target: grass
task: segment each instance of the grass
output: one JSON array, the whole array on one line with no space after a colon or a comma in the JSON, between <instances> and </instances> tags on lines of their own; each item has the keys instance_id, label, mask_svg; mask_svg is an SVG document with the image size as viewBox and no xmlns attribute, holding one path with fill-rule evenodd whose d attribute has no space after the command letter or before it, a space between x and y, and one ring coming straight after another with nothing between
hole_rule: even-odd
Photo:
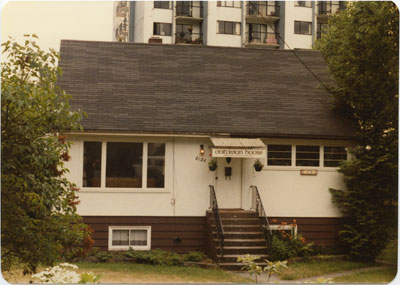
<instances>
[{"instance_id":1,"label":"grass","mask_svg":"<svg viewBox=\"0 0 400 285\"><path fill-rule=\"evenodd\" d=\"M381 260L395 264L397 264L397 240L392 240L387 246L381 253L378 257L378 260Z\"/></svg>"},{"instance_id":2,"label":"grass","mask_svg":"<svg viewBox=\"0 0 400 285\"><path fill-rule=\"evenodd\" d=\"M378 265L374 263L368 263L358 262L343 260L328 260L324 261L320 260L311 260L304 262L298 262L289 264L287 269L282 269L279 273L280 278L283 280L293 280L321 275L338 272L357 269L367 267L374 266Z\"/></svg>"},{"instance_id":3,"label":"grass","mask_svg":"<svg viewBox=\"0 0 400 285\"><path fill-rule=\"evenodd\" d=\"M337 277L333 279L334 282L338 282L355 283L359 282L378 283L388 283L392 281L395 277L397 273L397 268L393 266L389 267L385 267L381 269L372 270L368 271L355 273L353 274L340 277Z\"/></svg>"},{"instance_id":4,"label":"grass","mask_svg":"<svg viewBox=\"0 0 400 285\"><path fill-rule=\"evenodd\" d=\"M252 282L250 279L244 278L235 274L217 269L206 269L195 267L171 266L162 266L142 264L105 263L75 263L79 268L78 273L85 272L92 272L97 275L101 274L100 283L164 283L168 282L179 283L197 282L206 283L228 282L237 283L247 283ZM23 276L21 272L14 271L12 276L7 273L3 273L3 277L7 280L13 283L24 283L29 282L30 278L29 276ZM39 271L43 269L44 268L40 268Z\"/></svg>"}]
</instances>

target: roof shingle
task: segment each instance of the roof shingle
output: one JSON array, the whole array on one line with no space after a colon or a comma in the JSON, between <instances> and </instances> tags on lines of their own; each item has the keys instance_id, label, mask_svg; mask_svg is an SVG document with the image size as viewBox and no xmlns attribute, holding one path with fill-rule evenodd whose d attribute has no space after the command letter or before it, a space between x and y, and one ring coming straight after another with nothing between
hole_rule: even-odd
<instances>
[{"instance_id":1,"label":"roof shingle","mask_svg":"<svg viewBox=\"0 0 400 285\"><path fill-rule=\"evenodd\" d=\"M98 42L63 40L61 44L61 56L60 65L63 70L63 75L59 82L62 88L73 97L71 104L74 109L82 109L89 116L81 122L85 130L90 131L211 134L226 133L233 136L256 137L299 137L344 139L352 137L351 129L332 111L331 96L290 51L280 50L169 45L132 44L109 42ZM324 81L333 82L327 70L327 66L319 52L311 51L296 51L300 58Z\"/></svg>"}]
</instances>

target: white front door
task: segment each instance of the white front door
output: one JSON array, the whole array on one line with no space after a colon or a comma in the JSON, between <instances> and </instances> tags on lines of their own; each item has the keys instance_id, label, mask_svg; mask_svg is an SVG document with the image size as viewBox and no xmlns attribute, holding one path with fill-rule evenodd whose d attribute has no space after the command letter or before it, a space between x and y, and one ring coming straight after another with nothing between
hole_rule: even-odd
<instances>
[{"instance_id":1,"label":"white front door","mask_svg":"<svg viewBox=\"0 0 400 285\"><path fill-rule=\"evenodd\" d=\"M229 164L225 158L217 158L216 182L215 185L216 185L215 189L219 208L242 208L242 158L232 158ZM231 176L229 177L225 176L225 167L231 167Z\"/></svg>"}]
</instances>

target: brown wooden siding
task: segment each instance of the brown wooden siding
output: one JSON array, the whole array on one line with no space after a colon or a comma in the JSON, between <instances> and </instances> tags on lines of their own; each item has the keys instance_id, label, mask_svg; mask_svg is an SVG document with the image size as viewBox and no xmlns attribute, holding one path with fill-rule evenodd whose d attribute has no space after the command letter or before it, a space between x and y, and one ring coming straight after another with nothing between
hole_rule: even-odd
<instances>
[{"instance_id":1,"label":"brown wooden siding","mask_svg":"<svg viewBox=\"0 0 400 285\"><path fill-rule=\"evenodd\" d=\"M95 246L104 250L108 250L108 230L109 226L151 226L151 248L153 249L158 248L182 253L192 251L205 251L205 232L205 217L145 217L133 216L129 217L125 216L84 216L82 220L94 230L93 237L95 241ZM182 242L174 243L174 238L180 237Z\"/></svg>"},{"instance_id":2,"label":"brown wooden siding","mask_svg":"<svg viewBox=\"0 0 400 285\"><path fill-rule=\"evenodd\" d=\"M206 217L153 217L133 216L129 217L125 216L84 216L82 220L94 230L93 238L95 241L95 246L104 250L108 250L108 226L151 226L151 245L152 249L158 248L182 253L192 251L206 251L206 244L213 244L212 235L208 234L209 230L206 223ZM298 233L302 235L307 241L319 246L333 246L338 244L338 232L341 228L342 222L342 218L301 218L291 217L287 218L275 217L271 217L269 220L271 224L281 224L283 221L289 224L293 223L294 218L298 227ZM174 243L175 237L180 237L182 242ZM215 255L215 252L208 252L208 254Z\"/></svg>"},{"instance_id":3,"label":"brown wooden siding","mask_svg":"<svg viewBox=\"0 0 400 285\"><path fill-rule=\"evenodd\" d=\"M301 234L306 240L306 242L313 242L317 246L334 246L339 244L338 232L342 229L343 218L300 218L292 217L286 218L274 217L270 217L269 220L271 224L281 224L283 221L290 225L295 220L298 227L298 234Z\"/></svg>"}]
</instances>

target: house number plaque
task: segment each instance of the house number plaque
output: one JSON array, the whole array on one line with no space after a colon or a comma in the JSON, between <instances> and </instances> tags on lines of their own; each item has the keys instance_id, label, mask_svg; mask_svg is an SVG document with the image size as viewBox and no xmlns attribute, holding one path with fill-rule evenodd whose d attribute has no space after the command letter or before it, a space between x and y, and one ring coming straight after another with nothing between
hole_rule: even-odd
<instances>
[{"instance_id":1,"label":"house number plaque","mask_svg":"<svg viewBox=\"0 0 400 285\"><path fill-rule=\"evenodd\" d=\"M303 175L316 176L318 174L318 170L314 169L301 169L300 172L301 175Z\"/></svg>"}]
</instances>

